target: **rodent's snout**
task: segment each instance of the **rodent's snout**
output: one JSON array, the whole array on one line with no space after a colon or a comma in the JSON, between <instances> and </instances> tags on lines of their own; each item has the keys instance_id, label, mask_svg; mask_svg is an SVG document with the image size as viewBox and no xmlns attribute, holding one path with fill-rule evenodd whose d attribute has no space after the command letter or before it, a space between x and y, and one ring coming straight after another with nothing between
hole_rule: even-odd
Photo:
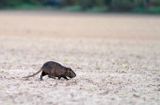
<instances>
[{"instance_id":1,"label":"rodent's snout","mask_svg":"<svg viewBox=\"0 0 160 105\"><path fill-rule=\"evenodd\" d=\"M76 73L72 71L69 73L69 77L72 78L76 77Z\"/></svg>"},{"instance_id":2,"label":"rodent's snout","mask_svg":"<svg viewBox=\"0 0 160 105\"><path fill-rule=\"evenodd\" d=\"M76 76L76 72L74 76L75 78Z\"/></svg>"},{"instance_id":3,"label":"rodent's snout","mask_svg":"<svg viewBox=\"0 0 160 105\"><path fill-rule=\"evenodd\" d=\"M76 77L76 73L75 72L72 78Z\"/></svg>"}]
</instances>

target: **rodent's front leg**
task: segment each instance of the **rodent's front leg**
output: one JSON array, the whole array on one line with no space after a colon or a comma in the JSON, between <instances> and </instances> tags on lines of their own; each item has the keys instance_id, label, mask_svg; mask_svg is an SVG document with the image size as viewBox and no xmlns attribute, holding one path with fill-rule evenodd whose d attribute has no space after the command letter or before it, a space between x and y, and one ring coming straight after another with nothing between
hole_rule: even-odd
<instances>
[{"instance_id":1,"label":"rodent's front leg","mask_svg":"<svg viewBox=\"0 0 160 105\"><path fill-rule=\"evenodd\" d=\"M64 79L69 80L66 76L63 76Z\"/></svg>"}]
</instances>

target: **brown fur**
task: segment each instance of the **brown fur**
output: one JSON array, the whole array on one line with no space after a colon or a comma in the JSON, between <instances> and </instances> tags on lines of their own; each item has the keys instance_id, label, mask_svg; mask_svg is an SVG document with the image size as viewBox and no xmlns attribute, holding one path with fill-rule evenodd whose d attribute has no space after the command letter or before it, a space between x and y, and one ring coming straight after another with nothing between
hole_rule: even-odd
<instances>
[{"instance_id":1,"label":"brown fur","mask_svg":"<svg viewBox=\"0 0 160 105\"><path fill-rule=\"evenodd\" d=\"M74 71L70 68L65 67L58 63L53 61L49 61L47 62L42 66L40 70L33 74L22 78L27 78L32 77L36 75L42 71L40 78L41 81L43 78L43 76L48 75L48 77L53 78L58 77L59 80L61 77L67 80L69 79L66 77L74 78L76 75Z\"/></svg>"}]
</instances>

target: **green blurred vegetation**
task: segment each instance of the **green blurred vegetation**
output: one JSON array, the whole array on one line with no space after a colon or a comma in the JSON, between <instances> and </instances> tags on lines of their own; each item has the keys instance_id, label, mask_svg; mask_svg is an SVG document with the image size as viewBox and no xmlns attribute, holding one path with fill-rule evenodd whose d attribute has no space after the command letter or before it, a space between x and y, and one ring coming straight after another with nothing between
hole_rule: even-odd
<instances>
[{"instance_id":1,"label":"green blurred vegetation","mask_svg":"<svg viewBox=\"0 0 160 105\"><path fill-rule=\"evenodd\" d=\"M69 11L79 11L96 12L108 12L112 11L117 12L128 12L145 13L154 13L159 14L160 12L160 0L0 0L0 8L3 9L33 9L48 8L61 9Z\"/></svg>"}]
</instances>

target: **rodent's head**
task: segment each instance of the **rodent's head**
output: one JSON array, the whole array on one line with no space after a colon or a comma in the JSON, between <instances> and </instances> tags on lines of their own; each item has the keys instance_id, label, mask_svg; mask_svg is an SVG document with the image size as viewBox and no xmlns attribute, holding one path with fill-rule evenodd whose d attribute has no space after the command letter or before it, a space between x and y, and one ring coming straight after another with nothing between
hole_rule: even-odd
<instances>
[{"instance_id":1,"label":"rodent's head","mask_svg":"<svg viewBox=\"0 0 160 105\"><path fill-rule=\"evenodd\" d=\"M67 76L71 78L77 77L76 76L76 75L74 71L70 68L66 68L67 72Z\"/></svg>"}]
</instances>

